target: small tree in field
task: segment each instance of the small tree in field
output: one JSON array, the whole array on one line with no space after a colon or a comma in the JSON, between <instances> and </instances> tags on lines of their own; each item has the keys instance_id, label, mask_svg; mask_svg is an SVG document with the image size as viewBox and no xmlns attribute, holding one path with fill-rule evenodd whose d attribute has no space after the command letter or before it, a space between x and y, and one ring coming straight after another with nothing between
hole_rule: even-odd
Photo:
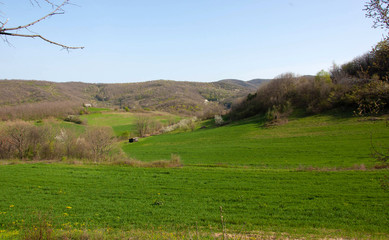
<instances>
[{"instance_id":1,"label":"small tree in field","mask_svg":"<svg viewBox=\"0 0 389 240\"><path fill-rule=\"evenodd\" d=\"M85 134L85 139L88 144L90 152L92 156L92 159L96 162L100 161L101 159L105 159L109 153L109 151L113 148L114 140L112 129L108 127L92 127L94 128L89 128Z\"/></svg>"},{"instance_id":2,"label":"small tree in field","mask_svg":"<svg viewBox=\"0 0 389 240\"><path fill-rule=\"evenodd\" d=\"M11 157L13 151L13 147L14 148L10 142L10 138L7 133L4 129L0 129L0 159L6 159Z\"/></svg>"},{"instance_id":3,"label":"small tree in field","mask_svg":"<svg viewBox=\"0 0 389 240\"><path fill-rule=\"evenodd\" d=\"M37 144L41 135L38 132L37 127L27 122L21 121L16 121L6 125L6 133L8 137L10 145L16 150L16 154L19 159L23 159L29 156L29 147L36 147Z\"/></svg>"},{"instance_id":4,"label":"small tree in field","mask_svg":"<svg viewBox=\"0 0 389 240\"><path fill-rule=\"evenodd\" d=\"M214 116L215 124L218 126L220 126L224 124L224 121L221 115L216 115Z\"/></svg>"},{"instance_id":5,"label":"small tree in field","mask_svg":"<svg viewBox=\"0 0 389 240\"><path fill-rule=\"evenodd\" d=\"M136 124L136 132L137 132L139 137L144 137L149 132L150 128L150 119L147 117L143 116L139 116L136 121L135 126Z\"/></svg>"}]
</instances>

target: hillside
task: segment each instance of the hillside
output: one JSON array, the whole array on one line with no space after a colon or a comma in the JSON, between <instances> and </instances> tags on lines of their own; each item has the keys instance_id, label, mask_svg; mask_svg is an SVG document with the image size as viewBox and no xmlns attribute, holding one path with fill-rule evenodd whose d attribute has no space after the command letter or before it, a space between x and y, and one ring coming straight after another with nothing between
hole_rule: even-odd
<instances>
[{"instance_id":1,"label":"hillside","mask_svg":"<svg viewBox=\"0 0 389 240\"><path fill-rule=\"evenodd\" d=\"M123 144L123 149L130 156L143 161L153 161L161 159L168 159L172 153L180 155L183 164L196 165L250 166L254 167L282 169L287 168L302 168L306 167L323 168L350 168L361 165L369 167L374 163L371 157L371 140L368 136L372 135L374 144L386 146L389 142L388 130L385 126L384 116L378 121L367 121L359 118L337 115L315 115L304 117L290 117L289 122L283 126L266 127L266 119L258 116L221 127L217 128L200 129L196 131L177 134L165 134L143 139L137 144Z\"/></svg>"},{"instance_id":2,"label":"hillside","mask_svg":"<svg viewBox=\"0 0 389 240\"><path fill-rule=\"evenodd\" d=\"M0 106L17 105L25 103L30 103L46 101L50 102L59 101L69 101L67 100L79 101L81 102L87 100L93 93L93 88L92 91L88 91L90 87L90 84L82 83L57 83L44 81L22 80L0 80Z\"/></svg>"},{"instance_id":3,"label":"hillside","mask_svg":"<svg viewBox=\"0 0 389 240\"><path fill-rule=\"evenodd\" d=\"M182 82L163 80L135 83L111 84L95 84L76 82L59 83L44 81L22 80L0 80L0 106L13 106L30 103L70 101L80 103L91 103L96 106L106 106L118 108L128 107L130 109L146 109L189 114L196 112L205 112L210 109L229 107L235 99L245 96L249 93L253 92L262 81L258 81L224 80L216 82L207 83L193 82Z\"/></svg>"},{"instance_id":4,"label":"hillside","mask_svg":"<svg viewBox=\"0 0 389 240\"><path fill-rule=\"evenodd\" d=\"M117 144L132 160L121 154L119 158L92 163L86 160L63 157L58 160L42 160L36 163L26 160L31 164L14 164L18 161L4 159L0 160L0 191L5 194L0 195L0 239L25 239L32 234L50 233L57 239L192 239L220 239L224 231L232 239L389 239L388 194L381 186L388 173L388 169L379 169L371 155L371 144L387 146L389 142L386 116L371 118L353 117L343 113L329 115L292 115L286 125L267 127L265 118L257 116L217 128L211 120L200 122L195 130L179 131L139 139L139 142L130 143L122 138ZM114 112L109 110L81 116L88 119L88 125L79 125L50 119L47 124L80 132L91 127L110 126L117 135L123 130L132 131L136 124L138 114L147 115L161 121L167 120L172 116L155 113ZM179 166L155 165L175 156ZM81 146L84 151L88 145L78 140L70 146ZM66 146L66 142L61 141L50 146ZM221 213L226 223L221 225ZM94 138L87 138L90 143Z\"/></svg>"},{"instance_id":5,"label":"hillside","mask_svg":"<svg viewBox=\"0 0 389 240\"><path fill-rule=\"evenodd\" d=\"M251 88L255 90L263 83L271 80L269 79L253 79L249 81L244 81L236 79L226 79L218 81L218 83L224 83L228 84L235 85L246 88Z\"/></svg>"}]
</instances>

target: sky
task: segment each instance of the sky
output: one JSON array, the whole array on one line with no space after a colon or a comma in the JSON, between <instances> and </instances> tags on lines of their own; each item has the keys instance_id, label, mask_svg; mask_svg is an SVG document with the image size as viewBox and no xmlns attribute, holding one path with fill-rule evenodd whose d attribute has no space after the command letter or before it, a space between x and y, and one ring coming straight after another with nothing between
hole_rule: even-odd
<instances>
[{"instance_id":1,"label":"sky","mask_svg":"<svg viewBox=\"0 0 389 240\"><path fill-rule=\"evenodd\" d=\"M58 82L78 81L92 83L114 83L139 82L162 79L181 81L214 82L223 79L234 79L249 80L257 78L271 79L283 73L290 72L301 75L313 75L323 69L328 71L334 63L342 64L369 51L378 42L382 39L383 31L371 28L373 19L365 18L364 7L364 0L111 0L71 0L72 4L64 7L65 14L53 16L31 27L30 31L41 35L51 40L70 46L84 46L84 50L73 50L67 51L38 39L11 37L0 39L0 79L44 80ZM30 0L0 0L0 18L3 23L8 18L7 27L13 27L28 23L44 15L52 10L43 0L39 0L40 7Z\"/></svg>"}]
</instances>

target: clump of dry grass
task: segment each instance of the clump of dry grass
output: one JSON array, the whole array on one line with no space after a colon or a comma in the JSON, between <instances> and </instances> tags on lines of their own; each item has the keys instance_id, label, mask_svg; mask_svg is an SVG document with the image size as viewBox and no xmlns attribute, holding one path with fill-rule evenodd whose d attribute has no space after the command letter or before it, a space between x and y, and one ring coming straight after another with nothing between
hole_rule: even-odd
<instances>
[{"instance_id":1,"label":"clump of dry grass","mask_svg":"<svg viewBox=\"0 0 389 240\"><path fill-rule=\"evenodd\" d=\"M170 160L163 160L148 162L141 161L134 159L123 158L110 162L110 164L115 165L127 165L135 167L157 168L173 168L182 167L181 159L179 155L173 154L172 154Z\"/></svg>"},{"instance_id":2,"label":"clump of dry grass","mask_svg":"<svg viewBox=\"0 0 389 240\"><path fill-rule=\"evenodd\" d=\"M39 213L35 216L31 217L35 218L33 222L27 226L23 226L22 233L22 239L27 240L41 240L46 239L48 240L52 239L56 239L54 236L54 230L51 221L48 216L48 215L43 214Z\"/></svg>"},{"instance_id":3,"label":"clump of dry grass","mask_svg":"<svg viewBox=\"0 0 389 240\"><path fill-rule=\"evenodd\" d=\"M312 171L323 172L327 172L346 171L366 171L368 168L364 165L366 164L355 164L351 167L332 167L334 168L322 167L304 166L300 166L295 170L298 171Z\"/></svg>"}]
</instances>

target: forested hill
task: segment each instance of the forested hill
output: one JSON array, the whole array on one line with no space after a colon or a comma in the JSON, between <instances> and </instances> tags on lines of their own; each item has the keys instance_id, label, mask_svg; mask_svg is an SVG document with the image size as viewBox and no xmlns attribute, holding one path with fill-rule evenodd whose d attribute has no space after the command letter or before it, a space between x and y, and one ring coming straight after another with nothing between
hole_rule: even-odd
<instances>
[{"instance_id":1,"label":"forested hill","mask_svg":"<svg viewBox=\"0 0 389 240\"><path fill-rule=\"evenodd\" d=\"M0 107L45 102L54 102L67 101L83 103L91 103L97 106L106 106L118 108L141 109L145 109L184 113L202 111L207 108L214 107L228 106L236 99L245 96L250 93L255 92L258 87L264 80L254 80L250 81L234 80L229 79L216 82L207 83L197 82L184 82L165 80L160 80L136 83L106 84L94 84L78 82L54 83L56 82L28 80L0 80Z\"/></svg>"}]
</instances>

